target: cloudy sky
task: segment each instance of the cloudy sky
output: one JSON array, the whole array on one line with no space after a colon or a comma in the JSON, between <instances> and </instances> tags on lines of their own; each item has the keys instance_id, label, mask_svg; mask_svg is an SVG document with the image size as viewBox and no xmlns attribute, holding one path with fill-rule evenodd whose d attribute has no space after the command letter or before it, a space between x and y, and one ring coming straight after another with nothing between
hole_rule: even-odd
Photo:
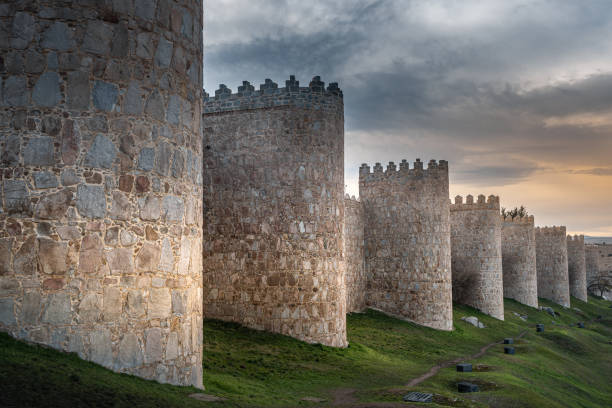
<instances>
[{"instance_id":1,"label":"cloudy sky","mask_svg":"<svg viewBox=\"0 0 612 408\"><path fill-rule=\"evenodd\" d=\"M221 82L235 90L244 79L258 86L267 77L282 85L292 73L305 85L316 74L326 82L338 82L345 95L345 175L348 193L356 195L359 164L432 158L449 160L451 195L499 194L503 207L526 206L539 225L567 225L569 232L612 236L612 20L612 3L608 0L427 0L205 0L205 31L204 81L206 90L213 93Z\"/></svg>"}]
</instances>

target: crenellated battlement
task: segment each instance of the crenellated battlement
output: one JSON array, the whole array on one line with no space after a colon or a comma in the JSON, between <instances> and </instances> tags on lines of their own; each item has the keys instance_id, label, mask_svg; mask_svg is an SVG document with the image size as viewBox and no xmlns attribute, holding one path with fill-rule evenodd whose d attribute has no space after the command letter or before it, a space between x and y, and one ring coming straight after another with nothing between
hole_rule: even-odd
<instances>
[{"instance_id":1,"label":"crenellated battlement","mask_svg":"<svg viewBox=\"0 0 612 408\"><path fill-rule=\"evenodd\" d=\"M567 241L569 242L573 242L577 243L584 244L584 235L567 235Z\"/></svg>"},{"instance_id":2,"label":"crenellated battlement","mask_svg":"<svg viewBox=\"0 0 612 408\"><path fill-rule=\"evenodd\" d=\"M230 111L276 107L290 105L306 106L316 103L330 103L337 104L343 100L343 94L336 82L330 83L326 88L324 83L318 75L312 79L307 87L300 87L300 83L292 74L289 79L285 81L285 87L279 87L277 83L268 78L260 85L258 90L248 81L243 81L242 85L238 87L237 93L233 93L225 84L220 84L214 95L210 96L204 91L203 98L203 114Z\"/></svg>"},{"instance_id":3,"label":"crenellated battlement","mask_svg":"<svg viewBox=\"0 0 612 408\"><path fill-rule=\"evenodd\" d=\"M463 197L459 195L455 196L455 203L450 205L450 211L457 211L480 210L500 210L500 203L499 196L490 195L488 198L481 194L477 197L477 201L474 203L474 197L471 195L466 196L466 200L464 204Z\"/></svg>"},{"instance_id":4,"label":"crenellated battlement","mask_svg":"<svg viewBox=\"0 0 612 408\"><path fill-rule=\"evenodd\" d=\"M404 182L409 178L415 178L415 179L432 176L437 177L441 175L448 176L448 162L444 160L437 161L432 159L428 163L428 167L424 170L423 162L417 158L411 169L407 160L402 160L399 164L399 169L393 161L390 161L385 171L380 163L375 163L371 171L370 167L367 163L363 163L359 169L359 178L360 182L373 182L386 180L393 181Z\"/></svg>"},{"instance_id":5,"label":"crenellated battlement","mask_svg":"<svg viewBox=\"0 0 612 408\"><path fill-rule=\"evenodd\" d=\"M348 201L359 203L361 202L358 196L356 199L355 195L350 196L349 194L345 194L345 200Z\"/></svg>"},{"instance_id":6,"label":"crenellated battlement","mask_svg":"<svg viewBox=\"0 0 612 408\"><path fill-rule=\"evenodd\" d=\"M525 217L515 217L514 219L509 216L508 215L505 219L501 214L500 216L501 218L504 223L510 224L523 225L534 226L534 216L532 215Z\"/></svg>"},{"instance_id":7,"label":"crenellated battlement","mask_svg":"<svg viewBox=\"0 0 612 408\"><path fill-rule=\"evenodd\" d=\"M547 235L558 235L562 234L564 237L566 234L566 227L564 226L554 226L550 227L546 226L544 227L535 227L535 232L536 234Z\"/></svg>"}]
</instances>

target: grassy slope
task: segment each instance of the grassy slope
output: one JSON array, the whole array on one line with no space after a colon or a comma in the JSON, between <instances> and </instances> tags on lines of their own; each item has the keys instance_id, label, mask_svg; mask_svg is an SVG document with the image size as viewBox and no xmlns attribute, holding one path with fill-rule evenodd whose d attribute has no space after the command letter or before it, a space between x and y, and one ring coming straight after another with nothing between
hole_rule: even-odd
<instances>
[{"instance_id":1,"label":"grassy slope","mask_svg":"<svg viewBox=\"0 0 612 408\"><path fill-rule=\"evenodd\" d=\"M299 400L307 396L331 400L331 391L336 387L358 388L357 397L364 401L399 401L407 389L402 385L426 371L435 363L476 352L482 346L528 329L527 335L515 345L517 355L503 355L503 346L495 345L487 355L472 363L487 365L488 372L456 373L452 367L443 370L414 389L436 393L438 403L428 406L557 407L600 407L612 400L612 389L609 378L612 373L612 310L609 303L591 297L588 304L572 298L572 304L583 312L565 310L541 299L541 304L561 311L561 316L554 319L546 313L506 300L506 322L501 322L463 306L455 306L455 331L440 332L397 320L373 311L349 315L347 320L350 348L340 350L318 345L309 345L284 336L250 330L237 325L215 321L205 321L204 381L207 392L227 398L227 402L205 403L186 398L196 389L169 386L113 373L91 363L84 362L73 356L17 342L4 335L0 335L0 407L17 403L24 406L92 406L309 406L314 404ZM456 381L472 378L481 385L483 392L469 395L455 393ZM487 329L477 329L459 319L467 315L476 315L487 324ZM603 314L604 321L588 324L586 329L564 327L580 320L586 321ZM546 323L546 332L535 334L534 323ZM529 315L527 323L516 317L511 311Z\"/></svg>"}]
</instances>

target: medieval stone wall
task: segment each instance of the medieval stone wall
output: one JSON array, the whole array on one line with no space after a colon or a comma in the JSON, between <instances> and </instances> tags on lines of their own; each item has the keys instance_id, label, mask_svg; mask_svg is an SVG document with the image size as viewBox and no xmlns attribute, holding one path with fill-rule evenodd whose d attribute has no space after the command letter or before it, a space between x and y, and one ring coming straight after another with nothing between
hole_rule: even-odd
<instances>
[{"instance_id":1,"label":"medieval stone wall","mask_svg":"<svg viewBox=\"0 0 612 408\"><path fill-rule=\"evenodd\" d=\"M535 231L536 243L536 257L538 284L537 282L538 297L545 298L566 307L570 306L569 276L568 271L566 232L565 226L555 227L536 227Z\"/></svg>"},{"instance_id":2,"label":"medieval stone wall","mask_svg":"<svg viewBox=\"0 0 612 408\"><path fill-rule=\"evenodd\" d=\"M502 220L502 268L504 297L511 298L526 305L536 308L538 307L537 286L536 251L534 223L534 216L512 219L508 217Z\"/></svg>"},{"instance_id":3,"label":"medieval stone wall","mask_svg":"<svg viewBox=\"0 0 612 408\"><path fill-rule=\"evenodd\" d=\"M585 263L587 286L587 290L589 284L593 282L595 278L599 275L599 251L596 245L585 245Z\"/></svg>"},{"instance_id":4,"label":"medieval stone wall","mask_svg":"<svg viewBox=\"0 0 612 408\"><path fill-rule=\"evenodd\" d=\"M584 235L567 236L568 268L570 291L571 295L585 302L588 300L587 295L586 265L585 254Z\"/></svg>"},{"instance_id":5,"label":"medieval stone wall","mask_svg":"<svg viewBox=\"0 0 612 408\"><path fill-rule=\"evenodd\" d=\"M345 278L347 313L363 311L366 307L367 287L367 281L365 271L364 246L364 218L363 207L360 201L356 200L354 196L351 198L346 194L345 201L344 240Z\"/></svg>"},{"instance_id":6,"label":"medieval stone wall","mask_svg":"<svg viewBox=\"0 0 612 408\"><path fill-rule=\"evenodd\" d=\"M495 196L489 196L487 201L484 195L479 195L475 204L472 196L468 195L464 204L461 196L455 197L455 203L450 205L451 243L452 263L452 292L453 300L473 307L500 320L504 320L501 237L501 223L499 198Z\"/></svg>"},{"instance_id":7,"label":"medieval stone wall","mask_svg":"<svg viewBox=\"0 0 612 408\"><path fill-rule=\"evenodd\" d=\"M239 322L249 327L281 333L309 342L341 347L346 346L346 303L343 250L344 190L344 129L343 96L335 83L326 88L317 76L308 87L301 87L292 76L281 89L268 78L258 92L246 81L235 95L223 84L213 98L205 98L203 119L204 137L204 310L207 317Z\"/></svg>"},{"instance_id":8,"label":"medieval stone wall","mask_svg":"<svg viewBox=\"0 0 612 408\"><path fill-rule=\"evenodd\" d=\"M363 164L360 169L359 182L360 199L363 204L365 221L365 263L367 279L368 305L389 314L437 329L452 330L451 250L450 245L448 163L442 159L438 164L434 159L430 161L427 169L423 169L423 163L417 159L412 170L404 159L398 169L391 161L386 170L377 162L371 173L368 164Z\"/></svg>"},{"instance_id":9,"label":"medieval stone wall","mask_svg":"<svg viewBox=\"0 0 612 408\"><path fill-rule=\"evenodd\" d=\"M5 2L0 6L0 188L0 328L19 338L70 351L111 369L174 384L202 386L201 166L202 4L200 0L135 1Z\"/></svg>"}]
</instances>

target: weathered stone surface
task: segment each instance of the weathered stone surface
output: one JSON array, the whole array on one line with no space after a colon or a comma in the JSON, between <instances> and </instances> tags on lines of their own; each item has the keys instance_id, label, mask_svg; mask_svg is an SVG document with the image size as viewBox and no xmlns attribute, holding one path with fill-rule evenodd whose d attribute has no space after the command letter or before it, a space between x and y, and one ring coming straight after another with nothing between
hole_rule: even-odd
<instances>
[{"instance_id":1,"label":"weathered stone surface","mask_svg":"<svg viewBox=\"0 0 612 408\"><path fill-rule=\"evenodd\" d=\"M103 187L99 186L80 184L77 188L77 195L76 206L81 216L91 218L103 218L106 213L106 199Z\"/></svg>"},{"instance_id":2,"label":"weathered stone surface","mask_svg":"<svg viewBox=\"0 0 612 408\"><path fill-rule=\"evenodd\" d=\"M185 314L186 310L186 295L183 291L179 290L172 290L172 313L181 315Z\"/></svg>"},{"instance_id":3,"label":"weathered stone surface","mask_svg":"<svg viewBox=\"0 0 612 408\"><path fill-rule=\"evenodd\" d=\"M182 177L184 173L185 161L183 153L179 150L175 150L174 153L172 163L172 177L178 178L182 178Z\"/></svg>"},{"instance_id":4,"label":"weathered stone surface","mask_svg":"<svg viewBox=\"0 0 612 408\"><path fill-rule=\"evenodd\" d=\"M537 279L537 285L538 297L543 297L563 306L570 307L569 279L567 253L566 227L535 227L536 251Z\"/></svg>"},{"instance_id":5,"label":"weathered stone surface","mask_svg":"<svg viewBox=\"0 0 612 408\"><path fill-rule=\"evenodd\" d=\"M137 237L132 233L131 232L126 230L122 230L120 234L120 240L122 245L125 246L130 246L134 245L137 241Z\"/></svg>"},{"instance_id":6,"label":"weathered stone surface","mask_svg":"<svg viewBox=\"0 0 612 408\"><path fill-rule=\"evenodd\" d=\"M473 316L465 317L465 316L460 319L478 328L485 328L485 325L481 322L480 322L478 318Z\"/></svg>"},{"instance_id":7,"label":"weathered stone surface","mask_svg":"<svg viewBox=\"0 0 612 408\"><path fill-rule=\"evenodd\" d=\"M79 71L73 71L68 73L67 88L66 94L67 96L67 104L70 109L88 109L90 101L90 92L89 75L87 72Z\"/></svg>"},{"instance_id":8,"label":"weathered stone surface","mask_svg":"<svg viewBox=\"0 0 612 408\"><path fill-rule=\"evenodd\" d=\"M133 251L128 248L118 248L112 250L107 253L107 261L112 274L130 274L134 272L133 259Z\"/></svg>"},{"instance_id":9,"label":"weathered stone surface","mask_svg":"<svg viewBox=\"0 0 612 408\"><path fill-rule=\"evenodd\" d=\"M79 134L75 124L72 120L65 120L64 126L62 130L61 153L64 164L68 165L72 165L76 163L78 157L79 151Z\"/></svg>"},{"instance_id":10,"label":"weathered stone surface","mask_svg":"<svg viewBox=\"0 0 612 408\"><path fill-rule=\"evenodd\" d=\"M105 329L101 329L91 333L90 338L91 349L90 360L105 367L110 368L112 367L113 359L111 335L109 330Z\"/></svg>"},{"instance_id":11,"label":"weathered stone surface","mask_svg":"<svg viewBox=\"0 0 612 408\"><path fill-rule=\"evenodd\" d=\"M138 162L138 167L140 170L149 171L153 169L155 157L155 148L143 148L140 152Z\"/></svg>"},{"instance_id":12,"label":"weathered stone surface","mask_svg":"<svg viewBox=\"0 0 612 408\"><path fill-rule=\"evenodd\" d=\"M25 55L25 63L24 68L26 73L40 73L44 71L45 67L45 60L44 56L37 52L33 50L28 50Z\"/></svg>"},{"instance_id":13,"label":"weathered stone surface","mask_svg":"<svg viewBox=\"0 0 612 408\"><path fill-rule=\"evenodd\" d=\"M20 138L16 135L8 135L5 140L5 144L0 157L0 165L8 167L13 166L17 166L20 162L19 158L20 150ZM0 87L1 89L1 82ZM0 100L1 102L1 95Z\"/></svg>"},{"instance_id":14,"label":"weathered stone surface","mask_svg":"<svg viewBox=\"0 0 612 408\"><path fill-rule=\"evenodd\" d=\"M158 174L165 176L169 174L170 165L172 156L172 149L170 145L165 142L161 142L158 147L155 160L155 169Z\"/></svg>"},{"instance_id":15,"label":"weathered stone surface","mask_svg":"<svg viewBox=\"0 0 612 408\"><path fill-rule=\"evenodd\" d=\"M126 333L121 340L119 346L119 356L118 354L119 362L119 368L125 367L129 368L140 367L143 363L143 353L139 343L138 338L135 334L131 333Z\"/></svg>"},{"instance_id":16,"label":"weathered stone surface","mask_svg":"<svg viewBox=\"0 0 612 408\"><path fill-rule=\"evenodd\" d=\"M166 349L166 360L173 360L177 358L179 354L179 350L178 335L176 332L172 332L168 335L168 339Z\"/></svg>"},{"instance_id":17,"label":"weathered stone surface","mask_svg":"<svg viewBox=\"0 0 612 408\"><path fill-rule=\"evenodd\" d=\"M44 195L36 205L34 213L37 218L44 219L59 219L65 216L70 203L72 202L73 194L70 190L65 189L58 192Z\"/></svg>"},{"instance_id":18,"label":"weathered stone surface","mask_svg":"<svg viewBox=\"0 0 612 408\"><path fill-rule=\"evenodd\" d=\"M150 290L150 298L149 303L147 308L148 314L148 319L162 319L170 317L172 304L171 299L170 291L166 288L155 288Z\"/></svg>"},{"instance_id":19,"label":"weathered stone surface","mask_svg":"<svg viewBox=\"0 0 612 408\"><path fill-rule=\"evenodd\" d=\"M48 298L46 307L43 313L42 322L57 325L66 324L70 324L72 320L72 316L70 294L60 292L51 294Z\"/></svg>"},{"instance_id":20,"label":"weathered stone surface","mask_svg":"<svg viewBox=\"0 0 612 408\"><path fill-rule=\"evenodd\" d=\"M113 39L111 45L111 56L116 58L125 57L128 55L129 43L128 41L129 35L127 24L121 23L116 25L114 29L114 34Z\"/></svg>"},{"instance_id":21,"label":"weathered stone surface","mask_svg":"<svg viewBox=\"0 0 612 408\"><path fill-rule=\"evenodd\" d=\"M39 241L39 264L42 273L57 275L55 274L65 274L68 269L67 257L68 255L68 248L66 243L57 242L50 239L42 238Z\"/></svg>"},{"instance_id":22,"label":"weathered stone surface","mask_svg":"<svg viewBox=\"0 0 612 408\"><path fill-rule=\"evenodd\" d=\"M351 200L347 195L345 199L344 236L344 250L346 266L345 273L345 277L347 312L358 312L366 309L367 278L365 274L364 235L364 223L365 221L362 204L353 197ZM298 170L298 175L301 174L303 179L305 176L305 168L301 166Z\"/></svg>"},{"instance_id":23,"label":"weathered stone surface","mask_svg":"<svg viewBox=\"0 0 612 408\"><path fill-rule=\"evenodd\" d=\"M40 319L41 309L41 298L40 293L36 292L28 292L24 294L22 303L20 316L19 319L21 324L27 326L33 326L38 325Z\"/></svg>"},{"instance_id":24,"label":"weathered stone surface","mask_svg":"<svg viewBox=\"0 0 612 408\"><path fill-rule=\"evenodd\" d=\"M140 212L140 218L143 220L151 221L159 219L161 215L161 207L159 198L154 196L149 195L144 199L139 200Z\"/></svg>"},{"instance_id":25,"label":"weathered stone surface","mask_svg":"<svg viewBox=\"0 0 612 408\"><path fill-rule=\"evenodd\" d=\"M97 20L91 20L88 24L82 47L84 51L102 55L110 53L110 43L113 37L113 26L107 23Z\"/></svg>"},{"instance_id":26,"label":"weathered stone surface","mask_svg":"<svg viewBox=\"0 0 612 408\"><path fill-rule=\"evenodd\" d=\"M81 238L81 234L78 228L74 226L58 226L55 231L59 234L60 239L69 241L72 240L77 240Z\"/></svg>"},{"instance_id":27,"label":"weathered stone surface","mask_svg":"<svg viewBox=\"0 0 612 408\"><path fill-rule=\"evenodd\" d=\"M131 204L128 199L126 195L120 192L116 191L112 193L112 200L113 198L110 214L109 214L111 218L121 220L129 220L131 213Z\"/></svg>"},{"instance_id":28,"label":"weathered stone surface","mask_svg":"<svg viewBox=\"0 0 612 408\"><path fill-rule=\"evenodd\" d=\"M3 92L3 96L4 104L10 106L24 106L28 104L29 98L29 93L27 89L26 80L24 77L10 76L4 81Z\"/></svg>"},{"instance_id":29,"label":"weathered stone surface","mask_svg":"<svg viewBox=\"0 0 612 408\"><path fill-rule=\"evenodd\" d=\"M135 13L138 17L148 21L152 22L155 17L155 12L156 8L157 0L135 0Z\"/></svg>"},{"instance_id":30,"label":"weathered stone surface","mask_svg":"<svg viewBox=\"0 0 612 408\"><path fill-rule=\"evenodd\" d=\"M75 43L72 31L68 25L63 22L56 21L49 26L42 34L41 47L48 48L60 51L67 51L72 49L75 47Z\"/></svg>"},{"instance_id":31,"label":"weathered stone surface","mask_svg":"<svg viewBox=\"0 0 612 408\"><path fill-rule=\"evenodd\" d=\"M145 330L145 354L144 359L147 364L158 362L162 360L162 353L161 332L161 328L153 328Z\"/></svg>"},{"instance_id":32,"label":"weathered stone surface","mask_svg":"<svg viewBox=\"0 0 612 408\"><path fill-rule=\"evenodd\" d=\"M103 258L103 245L100 238L97 234L93 233L83 237L81 244L81 250L79 258L79 267L78 269L81 274L92 274L98 272L98 271L102 264Z\"/></svg>"},{"instance_id":33,"label":"weathered stone surface","mask_svg":"<svg viewBox=\"0 0 612 408\"><path fill-rule=\"evenodd\" d=\"M35 237L32 236L23 242L15 254L13 262L14 270L15 274L22 275L31 275L35 274L37 270L38 248L38 243Z\"/></svg>"},{"instance_id":34,"label":"weathered stone surface","mask_svg":"<svg viewBox=\"0 0 612 408\"><path fill-rule=\"evenodd\" d=\"M43 189L50 188L54 188L58 186L57 177L52 172L47 171L34 172L34 181L36 188Z\"/></svg>"},{"instance_id":35,"label":"weathered stone surface","mask_svg":"<svg viewBox=\"0 0 612 408\"><path fill-rule=\"evenodd\" d=\"M178 197L172 196L165 196L162 202L162 220L168 223L172 223L181 222L183 218L184 210L184 204L182 199Z\"/></svg>"},{"instance_id":36,"label":"weathered stone surface","mask_svg":"<svg viewBox=\"0 0 612 408\"><path fill-rule=\"evenodd\" d=\"M85 294L79 305L78 314L79 318L79 322L89 324L97 323L100 319L102 310L102 298L99 294L92 292Z\"/></svg>"},{"instance_id":37,"label":"weathered stone surface","mask_svg":"<svg viewBox=\"0 0 612 408\"><path fill-rule=\"evenodd\" d=\"M156 245L149 242L145 242L143 246L138 253L136 261L136 265L139 270L146 271L156 271L159 264L160 254L160 248Z\"/></svg>"},{"instance_id":38,"label":"weathered stone surface","mask_svg":"<svg viewBox=\"0 0 612 408\"><path fill-rule=\"evenodd\" d=\"M570 291L570 295L575 297L585 302L588 302L587 292L586 261L584 239L584 235L567 236L568 267Z\"/></svg>"},{"instance_id":39,"label":"weathered stone surface","mask_svg":"<svg viewBox=\"0 0 612 408\"><path fill-rule=\"evenodd\" d=\"M165 272L169 272L173 270L174 266L174 257L172 249L170 242L168 238L164 238L162 242L161 255L160 260L159 269Z\"/></svg>"},{"instance_id":40,"label":"weathered stone surface","mask_svg":"<svg viewBox=\"0 0 612 408\"><path fill-rule=\"evenodd\" d=\"M33 103L39 106L48 107L52 107L58 104L62 97L60 90L60 78L57 72L47 71L40 76L33 89L32 98Z\"/></svg>"},{"instance_id":41,"label":"weathered stone surface","mask_svg":"<svg viewBox=\"0 0 612 408\"><path fill-rule=\"evenodd\" d=\"M93 87L93 103L95 108L101 110L108 112L112 112L117 104L118 98L118 90L117 85L105 81L95 80Z\"/></svg>"},{"instance_id":42,"label":"weathered stone surface","mask_svg":"<svg viewBox=\"0 0 612 408\"><path fill-rule=\"evenodd\" d=\"M0 276L10 273L12 270L12 258L13 238L9 239L3 238L5 239L0 239Z\"/></svg>"},{"instance_id":43,"label":"weathered stone surface","mask_svg":"<svg viewBox=\"0 0 612 408\"><path fill-rule=\"evenodd\" d=\"M168 123L176 125L180 124L180 98L176 95L170 95L168 102L167 113L167 119Z\"/></svg>"},{"instance_id":44,"label":"weathered stone surface","mask_svg":"<svg viewBox=\"0 0 612 408\"><path fill-rule=\"evenodd\" d=\"M141 58L146 59L151 59L155 51L154 48L153 37L152 33L142 32L137 35L137 42L136 55Z\"/></svg>"},{"instance_id":45,"label":"weathered stone surface","mask_svg":"<svg viewBox=\"0 0 612 408\"><path fill-rule=\"evenodd\" d=\"M61 179L61 184L64 186L72 186L78 184L82 181L81 179L73 169L67 168L63 170L60 177Z\"/></svg>"},{"instance_id":46,"label":"weathered stone surface","mask_svg":"<svg viewBox=\"0 0 612 408\"><path fill-rule=\"evenodd\" d=\"M138 115L142 114L144 107L144 92L137 81L131 81L129 85L125 99L123 111L126 113L131 114Z\"/></svg>"},{"instance_id":47,"label":"weathered stone surface","mask_svg":"<svg viewBox=\"0 0 612 408\"><path fill-rule=\"evenodd\" d=\"M10 213L27 211L30 207L30 198L28 190L24 181L20 180L10 180L8 179L3 181L4 207L6 211Z\"/></svg>"},{"instance_id":48,"label":"weathered stone surface","mask_svg":"<svg viewBox=\"0 0 612 408\"><path fill-rule=\"evenodd\" d=\"M154 60L156 65L162 68L169 68L173 52L173 43L169 41L162 37L161 37L158 44Z\"/></svg>"},{"instance_id":49,"label":"weathered stone surface","mask_svg":"<svg viewBox=\"0 0 612 408\"><path fill-rule=\"evenodd\" d=\"M163 96L161 94L158 90L154 90L148 97L146 101L145 108L145 113L149 115L154 118L165 117L165 112Z\"/></svg>"},{"instance_id":50,"label":"weathered stone surface","mask_svg":"<svg viewBox=\"0 0 612 408\"><path fill-rule=\"evenodd\" d=\"M54 162L54 152L53 139L50 137L42 137L38 138L33 138L26 142L24 147L23 154L24 165L29 166L51 166Z\"/></svg>"},{"instance_id":51,"label":"weathered stone surface","mask_svg":"<svg viewBox=\"0 0 612 408\"><path fill-rule=\"evenodd\" d=\"M0 324L7 326L11 326L16 323L15 319L14 306L14 300L10 298L6 299L0 299Z\"/></svg>"},{"instance_id":52,"label":"weathered stone surface","mask_svg":"<svg viewBox=\"0 0 612 408\"><path fill-rule=\"evenodd\" d=\"M120 289L116 287L104 287L103 308L103 319L110 322L117 321L121 314L123 309L123 301Z\"/></svg>"},{"instance_id":53,"label":"weathered stone surface","mask_svg":"<svg viewBox=\"0 0 612 408\"><path fill-rule=\"evenodd\" d=\"M502 221L502 257L503 285L504 297L512 298L517 301L532 307L538 307L537 288L536 255L536 246L535 239L534 220L533 216L512 219L508 217Z\"/></svg>"},{"instance_id":54,"label":"weathered stone surface","mask_svg":"<svg viewBox=\"0 0 612 408\"><path fill-rule=\"evenodd\" d=\"M54 115L47 115L43 117L42 123L41 130L51 136L55 136L59 134L59 133L62 128L62 119Z\"/></svg>"},{"instance_id":55,"label":"weathered stone surface","mask_svg":"<svg viewBox=\"0 0 612 408\"><path fill-rule=\"evenodd\" d=\"M12 26L10 43L11 47L18 49L26 49L32 39L36 29L35 20L28 12L19 12L15 13Z\"/></svg>"},{"instance_id":56,"label":"weathered stone surface","mask_svg":"<svg viewBox=\"0 0 612 408\"><path fill-rule=\"evenodd\" d=\"M127 293L126 311L127 315L132 318L137 318L141 317L145 315L146 301L143 292L140 290L132 290Z\"/></svg>"}]
</instances>

